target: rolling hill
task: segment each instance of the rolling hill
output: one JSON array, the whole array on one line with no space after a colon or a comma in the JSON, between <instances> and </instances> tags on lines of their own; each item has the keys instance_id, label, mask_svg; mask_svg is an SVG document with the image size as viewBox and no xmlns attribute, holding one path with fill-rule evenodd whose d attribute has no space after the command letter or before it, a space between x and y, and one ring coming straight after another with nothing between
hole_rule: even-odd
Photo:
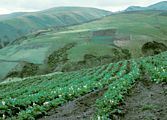
<instances>
[{"instance_id":1,"label":"rolling hill","mask_svg":"<svg viewBox=\"0 0 167 120\"><path fill-rule=\"evenodd\" d=\"M143 11L135 13L126 13L126 12L114 14L110 16L107 16L98 20L87 23L80 25L70 26L65 28L58 31L57 30L47 31L43 33L39 34L32 34L25 37L27 38L20 39L15 41L11 44L0 50L1 66L5 66L0 71L0 77L3 78L6 76L11 77L26 77L27 75L43 74L55 71L60 72L72 71L84 68L87 68L112 62L116 62L120 60L132 58L137 58L143 56L142 50L142 46L147 43L154 41L159 42L152 44L157 44L162 43L167 46L167 34L166 36L167 28L167 16L161 15L166 12L158 11ZM148 51L152 53L152 51L155 52L161 51L162 50L156 47L154 48L149 48ZM143 50L145 55L148 50ZM35 68L30 69L32 65ZM30 68L27 70L21 68L23 68ZM34 72L31 74L32 69Z\"/></svg>"},{"instance_id":2,"label":"rolling hill","mask_svg":"<svg viewBox=\"0 0 167 120\"><path fill-rule=\"evenodd\" d=\"M153 10L166 11L167 9L167 1L162 1L164 2L160 2L153 5L151 5L147 7L133 6L128 7L125 11L138 11L149 10Z\"/></svg>"},{"instance_id":3,"label":"rolling hill","mask_svg":"<svg viewBox=\"0 0 167 120\"><path fill-rule=\"evenodd\" d=\"M27 13L23 12L16 12L14 13L8 14L0 15L0 21L2 21L6 20L11 19L22 16Z\"/></svg>"},{"instance_id":4,"label":"rolling hill","mask_svg":"<svg viewBox=\"0 0 167 120\"><path fill-rule=\"evenodd\" d=\"M153 55L167 50L167 20L166 11L152 10L146 10L135 12L123 12L112 14L110 12L92 8L66 7L59 7L33 13L15 13L10 19L7 15L4 22L9 23L14 27L3 25L9 32L2 31L5 33L11 33L10 35L14 36L16 31L26 29L34 28L34 32L28 34L9 43L0 41L4 48L0 49L0 70L0 77L1 81L9 77L24 77L44 74L54 72L66 72L73 71L85 68L88 68L109 63L132 58L137 58L143 56ZM19 24L27 24L23 27L18 25ZM20 23L20 21L26 21L26 23ZM29 25L27 20L31 21ZM93 19L95 18L101 18L99 19ZM53 26L57 24L57 27ZM47 29L43 28L47 26ZM8 39L7 35L5 38Z\"/></svg>"},{"instance_id":5,"label":"rolling hill","mask_svg":"<svg viewBox=\"0 0 167 120\"><path fill-rule=\"evenodd\" d=\"M10 43L18 38L22 37L26 35L42 29L42 30L45 29L45 30L53 28L54 29L59 29L57 28L62 27L79 24L92 21L111 14L111 12L93 8L75 7L56 7L58 8L54 8L42 11L37 12L25 13L15 13L7 15L4 15L0 16L0 47L3 47Z\"/></svg>"},{"instance_id":6,"label":"rolling hill","mask_svg":"<svg viewBox=\"0 0 167 120\"><path fill-rule=\"evenodd\" d=\"M78 120L167 120L167 38L167 19L166 2L161 2L144 8L138 7L132 7L125 11L113 13L103 10L93 8L77 7L62 7L52 8L47 10L29 13L16 13L0 16L0 37L2 37L0 41L0 120Z\"/></svg>"}]
</instances>

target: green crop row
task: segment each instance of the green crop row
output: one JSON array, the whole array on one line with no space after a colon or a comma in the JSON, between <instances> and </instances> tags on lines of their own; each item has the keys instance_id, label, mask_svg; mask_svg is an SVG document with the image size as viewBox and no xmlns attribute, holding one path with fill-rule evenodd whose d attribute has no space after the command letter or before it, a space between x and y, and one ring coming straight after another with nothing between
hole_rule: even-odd
<instances>
[{"instance_id":1,"label":"green crop row","mask_svg":"<svg viewBox=\"0 0 167 120\"><path fill-rule=\"evenodd\" d=\"M96 117L93 119L107 119L105 118L109 119L111 114L115 112L117 104L118 106L120 102L123 101L123 95L126 94L127 94L127 90L131 88L135 81L136 80L140 77L140 72L138 64L134 61L131 61L131 71L127 74L126 74L120 78L116 80L111 84L109 86L108 90L101 98L96 101L97 110Z\"/></svg>"},{"instance_id":2,"label":"green crop row","mask_svg":"<svg viewBox=\"0 0 167 120\"><path fill-rule=\"evenodd\" d=\"M158 83L163 82L167 82L167 61L163 55L159 55L154 57L149 57L149 59L147 58L143 60L142 61L142 65L145 71L151 78L151 80Z\"/></svg>"},{"instance_id":3,"label":"green crop row","mask_svg":"<svg viewBox=\"0 0 167 120\"><path fill-rule=\"evenodd\" d=\"M17 119L21 120L28 119L34 119L39 118L47 114L47 111L60 105L84 95L97 90L100 90L107 86L108 90L103 96L96 101L97 110L96 114L95 119L102 119L106 120L111 118L111 114L115 112L119 112L117 106L123 101L123 97L132 86L136 80L140 78L140 70L144 70L151 78L153 81L160 82L166 82L167 78L167 54L166 52L155 56L126 61L121 61L117 63L100 66L93 68L80 70L80 71L71 72L59 74L55 74L50 76L41 76L26 78L21 81L2 84L0 86L0 119L12 119L16 120Z\"/></svg>"},{"instance_id":4,"label":"green crop row","mask_svg":"<svg viewBox=\"0 0 167 120\"><path fill-rule=\"evenodd\" d=\"M80 96L89 92L96 89L104 87L102 86L109 83L105 82L97 82L99 81L104 80L107 73L111 73L110 72L109 70L114 66L111 63L110 65L106 65L99 67L91 72L86 73L82 74L80 72L78 76L76 72L74 76L69 78L69 76L64 77L65 80L56 80L61 82L56 82L54 84L55 78L53 78L53 81L51 80L44 84L45 83L39 83L34 86L34 89L31 89L27 86L22 89L19 89L12 92L15 94L15 98L12 97L14 97L12 93L8 94L9 93L7 91L5 95L7 94L10 95L7 97L2 99L3 103L6 103L4 104L0 104L0 108L2 111L1 116L6 115L4 116L8 117L16 116L16 118L23 118L26 116L25 113L30 117L29 113L31 113L31 117L39 117L37 116L33 112L37 110L36 107L40 111L44 110L45 112L41 112L41 114L43 114L47 111L53 107L56 107L52 105L54 104L59 105L58 103L63 103ZM50 107L47 107L43 104L48 103ZM61 100L61 102L55 103L55 101L58 101ZM32 85L31 88L33 88ZM120 64L119 62L118 65Z\"/></svg>"}]
</instances>

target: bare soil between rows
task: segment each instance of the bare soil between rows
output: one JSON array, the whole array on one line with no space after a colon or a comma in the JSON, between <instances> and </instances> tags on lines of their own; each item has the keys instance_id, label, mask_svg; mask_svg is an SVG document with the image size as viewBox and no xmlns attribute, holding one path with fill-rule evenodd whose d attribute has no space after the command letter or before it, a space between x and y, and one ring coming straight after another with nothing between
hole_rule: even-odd
<instances>
[{"instance_id":1,"label":"bare soil between rows","mask_svg":"<svg viewBox=\"0 0 167 120\"><path fill-rule=\"evenodd\" d=\"M49 111L47 116L45 116L39 120L90 120L91 118L95 113L96 109L95 105L96 99L97 99L102 96L107 89L107 87L106 87L101 90L97 90L93 92L87 94L81 97L67 103L62 106L59 107L51 110L52 111Z\"/></svg>"},{"instance_id":2,"label":"bare soil between rows","mask_svg":"<svg viewBox=\"0 0 167 120\"><path fill-rule=\"evenodd\" d=\"M137 81L133 88L130 90L128 96L127 94L124 100L124 104L118 107L121 111L122 112L118 114L116 113L111 115L113 120L167 120L167 84L158 84L151 82L151 81L148 76L144 76L146 77L142 77L142 79ZM95 114L96 110L95 101L102 96L107 89L107 87L103 88L105 89L95 91L87 94L81 97L67 103L63 105L48 112L48 115L40 119L41 120L90 120L93 115Z\"/></svg>"},{"instance_id":3,"label":"bare soil between rows","mask_svg":"<svg viewBox=\"0 0 167 120\"><path fill-rule=\"evenodd\" d=\"M112 115L114 120L167 120L167 84L158 84L151 82L147 76L141 80L137 81L137 82L133 88L131 89L129 94L125 98L125 104L123 105L118 108L122 110L122 114Z\"/></svg>"}]
</instances>

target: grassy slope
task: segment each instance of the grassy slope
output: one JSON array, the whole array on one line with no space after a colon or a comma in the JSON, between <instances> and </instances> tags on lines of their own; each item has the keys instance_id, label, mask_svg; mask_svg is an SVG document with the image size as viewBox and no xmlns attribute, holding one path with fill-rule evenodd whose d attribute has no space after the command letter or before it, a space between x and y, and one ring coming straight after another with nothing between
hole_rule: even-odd
<instances>
[{"instance_id":1,"label":"grassy slope","mask_svg":"<svg viewBox=\"0 0 167 120\"><path fill-rule=\"evenodd\" d=\"M5 19L4 15L0 17L0 39L2 39L4 41L12 41L16 39L17 38L32 32L35 31L42 29L46 29L50 27L55 27L66 26L83 23L86 22L100 18L107 15L111 14L110 12L98 9L93 8L75 7L57 7L59 8L54 8L47 10L38 12L30 13L24 13L24 15L14 15L12 14L6 17L6 21L1 19Z\"/></svg>"},{"instance_id":2,"label":"grassy slope","mask_svg":"<svg viewBox=\"0 0 167 120\"><path fill-rule=\"evenodd\" d=\"M22 15L26 14L26 12L18 12L9 14L1 15L0 16L0 21L6 20L14 18L21 16L24 16Z\"/></svg>"},{"instance_id":3,"label":"grassy slope","mask_svg":"<svg viewBox=\"0 0 167 120\"><path fill-rule=\"evenodd\" d=\"M116 28L118 34L124 36L128 35L131 36L131 40L126 42L124 43L126 44L121 44L119 45L132 50L133 56L137 56L139 55L138 53L142 45L147 41L153 41L151 40L159 41L163 42L167 44L166 39L167 41L167 33L166 35L167 29L167 17L165 16L160 16L161 12L151 11L147 11L149 12L138 12L126 13L116 14L105 18L101 20L96 21L78 26L71 27L71 29L75 29L73 30L80 29L87 29L106 28Z\"/></svg>"},{"instance_id":4,"label":"grassy slope","mask_svg":"<svg viewBox=\"0 0 167 120\"><path fill-rule=\"evenodd\" d=\"M0 62L1 69L0 72L0 78L1 78L5 77L7 73L17 65L17 62Z\"/></svg>"},{"instance_id":5,"label":"grassy slope","mask_svg":"<svg viewBox=\"0 0 167 120\"><path fill-rule=\"evenodd\" d=\"M127 48L131 50L133 57L139 57L141 54L141 47L145 42L153 40L163 42L167 44L166 39L167 41L167 35L165 34L167 30L167 22L166 24L167 16L160 16L161 12L150 11L148 12L142 12L122 13L103 18L103 19L81 25L74 26L72 27L68 27L67 29L60 32L52 31L48 32L36 37L31 36L26 40L22 41L20 44L12 45L0 50L1 58L11 60L23 60L39 64L41 64L50 53L62 47L68 43L77 42L78 44L73 48L68 51L68 57L70 61L78 61L83 60L83 56L86 54L90 54L98 56L105 55L111 55L113 54L112 50L113 46L105 44L100 44L92 41L88 42L88 40L91 35L91 31L102 28L113 28L117 29L117 36L131 36L131 41L119 41L115 42L115 44L124 48Z\"/></svg>"}]
</instances>

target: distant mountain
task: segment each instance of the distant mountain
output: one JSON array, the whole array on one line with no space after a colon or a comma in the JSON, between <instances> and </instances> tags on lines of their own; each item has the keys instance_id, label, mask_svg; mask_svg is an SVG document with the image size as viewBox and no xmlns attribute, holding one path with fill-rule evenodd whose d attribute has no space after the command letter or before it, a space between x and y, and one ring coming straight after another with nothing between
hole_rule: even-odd
<instances>
[{"instance_id":1,"label":"distant mountain","mask_svg":"<svg viewBox=\"0 0 167 120\"><path fill-rule=\"evenodd\" d=\"M150 10L159 10L166 11L167 9L167 1L162 1L164 2L161 2L151 5L147 7L133 6L128 7L125 11L137 11Z\"/></svg>"},{"instance_id":2,"label":"distant mountain","mask_svg":"<svg viewBox=\"0 0 167 120\"><path fill-rule=\"evenodd\" d=\"M37 12L23 13L16 13L5 15L1 15L0 18L0 48L11 42L18 38L30 33L41 30L53 27L55 28L58 27L62 27L79 24L87 22L98 19L100 18L111 14L111 12L94 8L82 7L56 7L58 8L54 8L42 11Z\"/></svg>"},{"instance_id":3,"label":"distant mountain","mask_svg":"<svg viewBox=\"0 0 167 120\"><path fill-rule=\"evenodd\" d=\"M156 4L149 6L149 9L158 10L167 10L167 1L162 1L164 2L160 2Z\"/></svg>"},{"instance_id":4,"label":"distant mountain","mask_svg":"<svg viewBox=\"0 0 167 120\"><path fill-rule=\"evenodd\" d=\"M26 14L26 12L18 12L9 14L1 15L0 16L0 21L6 20L18 17L22 16Z\"/></svg>"}]
</instances>

